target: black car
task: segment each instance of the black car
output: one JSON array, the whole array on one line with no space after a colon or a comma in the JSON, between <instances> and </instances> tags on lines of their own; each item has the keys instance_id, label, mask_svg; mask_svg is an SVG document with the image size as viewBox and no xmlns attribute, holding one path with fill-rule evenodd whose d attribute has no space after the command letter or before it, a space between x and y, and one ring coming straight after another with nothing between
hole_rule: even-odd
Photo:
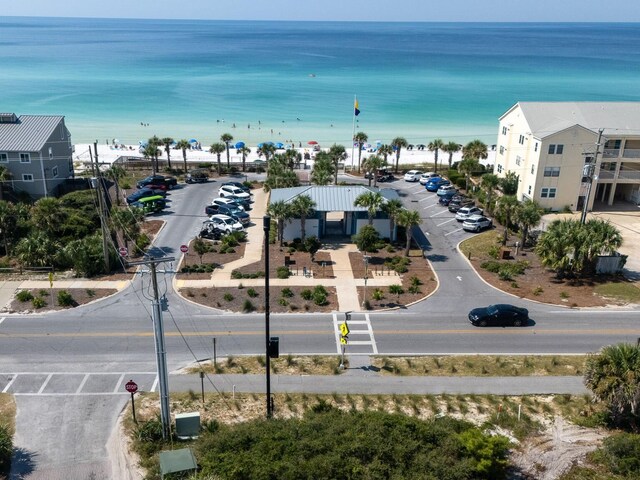
<instances>
[{"instance_id":1,"label":"black car","mask_svg":"<svg viewBox=\"0 0 640 480\"><path fill-rule=\"evenodd\" d=\"M251 210L251 202L248 198L246 199L240 198L233 196L227 196L223 197L232 200L235 204L243 207L246 211Z\"/></svg>"},{"instance_id":2,"label":"black car","mask_svg":"<svg viewBox=\"0 0 640 480\"><path fill-rule=\"evenodd\" d=\"M450 203L452 199L459 195L459 193L455 190L449 190L445 192L440 196L438 201L440 205L446 206Z\"/></svg>"},{"instance_id":3,"label":"black car","mask_svg":"<svg viewBox=\"0 0 640 480\"><path fill-rule=\"evenodd\" d=\"M448 210L453 213L457 213L461 208L466 207L472 207L476 204L472 199L466 198L452 198L448 206Z\"/></svg>"},{"instance_id":4,"label":"black car","mask_svg":"<svg viewBox=\"0 0 640 480\"><path fill-rule=\"evenodd\" d=\"M147 197L156 196L166 197L166 192L159 190L152 189L148 188L141 188L130 195L126 197L127 204L131 204L138 201L143 198Z\"/></svg>"},{"instance_id":5,"label":"black car","mask_svg":"<svg viewBox=\"0 0 640 480\"><path fill-rule=\"evenodd\" d=\"M221 214L229 216L237 220L244 226L250 224L250 215L244 211L240 210L237 206L233 205L220 205L215 203L205 207L205 214L210 215Z\"/></svg>"},{"instance_id":6,"label":"black car","mask_svg":"<svg viewBox=\"0 0 640 480\"><path fill-rule=\"evenodd\" d=\"M527 309L507 304L496 304L485 307L477 308L470 311L468 315L469 321L475 326L523 326L527 324L529 318Z\"/></svg>"},{"instance_id":7,"label":"black car","mask_svg":"<svg viewBox=\"0 0 640 480\"><path fill-rule=\"evenodd\" d=\"M251 194L252 194L251 189L244 184L240 182L231 181L227 181L227 182L222 183L221 187L222 186L228 185L236 187L241 189L245 192Z\"/></svg>"},{"instance_id":8,"label":"black car","mask_svg":"<svg viewBox=\"0 0 640 480\"><path fill-rule=\"evenodd\" d=\"M189 171L185 177L185 182L189 184L194 183L204 183L208 182L209 176L209 170L203 168L201 169L196 169Z\"/></svg>"},{"instance_id":9,"label":"black car","mask_svg":"<svg viewBox=\"0 0 640 480\"><path fill-rule=\"evenodd\" d=\"M135 183L138 188L143 188L149 185L160 184L164 184L169 190L177 185L177 178L160 175L151 175Z\"/></svg>"}]
</instances>

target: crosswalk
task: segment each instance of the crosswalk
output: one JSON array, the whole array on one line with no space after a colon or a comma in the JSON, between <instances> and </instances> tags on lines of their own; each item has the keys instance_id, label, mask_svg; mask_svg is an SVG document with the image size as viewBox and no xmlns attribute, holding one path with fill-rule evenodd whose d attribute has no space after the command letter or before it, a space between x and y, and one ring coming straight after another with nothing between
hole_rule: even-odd
<instances>
[{"instance_id":1,"label":"crosswalk","mask_svg":"<svg viewBox=\"0 0 640 480\"><path fill-rule=\"evenodd\" d=\"M155 392L158 382L156 372L22 372L4 373L0 372L0 392L12 394L18 396L76 396L99 395L128 395L124 387L125 383L132 379L138 386L138 391L149 392Z\"/></svg>"},{"instance_id":2,"label":"crosswalk","mask_svg":"<svg viewBox=\"0 0 640 480\"><path fill-rule=\"evenodd\" d=\"M369 313L351 313L351 319L347 321L348 326L350 331L348 337L346 346L341 343L341 337L340 326L345 320L345 318L338 318L338 313L333 313L333 321L337 352L339 354L343 354L342 349L344 345L346 354L359 355L378 355L378 350L370 318Z\"/></svg>"}]
</instances>

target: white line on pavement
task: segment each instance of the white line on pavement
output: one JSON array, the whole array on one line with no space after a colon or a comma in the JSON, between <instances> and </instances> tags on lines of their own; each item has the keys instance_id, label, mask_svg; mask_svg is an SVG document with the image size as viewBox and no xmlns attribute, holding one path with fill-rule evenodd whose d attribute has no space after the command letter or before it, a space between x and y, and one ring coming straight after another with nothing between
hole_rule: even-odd
<instances>
[{"instance_id":1,"label":"white line on pavement","mask_svg":"<svg viewBox=\"0 0 640 480\"><path fill-rule=\"evenodd\" d=\"M342 352L340 341L340 335L338 322L336 313L332 313L333 320L334 332L336 344L337 352L339 355L343 353Z\"/></svg>"},{"instance_id":2,"label":"white line on pavement","mask_svg":"<svg viewBox=\"0 0 640 480\"><path fill-rule=\"evenodd\" d=\"M2 391L2 393L6 393L12 385L17 378L18 376L17 374L13 376L9 382Z\"/></svg>"},{"instance_id":3,"label":"white line on pavement","mask_svg":"<svg viewBox=\"0 0 640 480\"><path fill-rule=\"evenodd\" d=\"M437 203L435 203L428 206L422 208L424 209L428 209L433 207L439 204Z\"/></svg>"},{"instance_id":4,"label":"white line on pavement","mask_svg":"<svg viewBox=\"0 0 640 480\"><path fill-rule=\"evenodd\" d=\"M114 393L118 392L123 381L125 376L125 373L122 373L113 391L113 393Z\"/></svg>"},{"instance_id":5,"label":"white line on pavement","mask_svg":"<svg viewBox=\"0 0 640 480\"><path fill-rule=\"evenodd\" d=\"M461 228L459 228L457 229L445 234L444 236L448 236L449 235L460 231L464 229Z\"/></svg>"},{"instance_id":6,"label":"white line on pavement","mask_svg":"<svg viewBox=\"0 0 640 480\"><path fill-rule=\"evenodd\" d=\"M81 392L84 387L90 375L91 374L85 374L85 375L81 383L75 393L78 394Z\"/></svg>"},{"instance_id":7,"label":"white line on pavement","mask_svg":"<svg viewBox=\"0 0 640 480\"><path fill-rule=\"evenodd\" d=\"M38 394L41 394L44 390L52 377L52 375L54 374L50 373L45 380L41 386L38 392Z\"/></svg>"},{"instance_id":8,"label":"white line on pavement","mask_svg":"<svg viewBox=\"0 0 640 480\"><path fill-rule=\"evenodd\" d=\"M2 323L5 319L7 317L1 317L0 320L0 324L2 324Z\"/></svg>"},{"instance_id":9,"label":"white line on pavement","mask_svg":"<svg viewBox=\"0 0 640 480\"><path fill-rule=\"evenodd\" d=\"M419 200L418 201L418 202L422 202L428 200L430 200L430 197L425 197Z\"/></svg>"},{"instance_id":10,"label":"white line on pavement","mask_svg":"<svg viewBox=\"0 0 640 480\"><path fill-rule=\"evenodd\" d=\"M377 345L375 339L373 332L372 326L370 320L369 314L365 312L365 317L367 321L371 342L372 347L373 349L373 353L377 355L378 353Z\"/></svg>"},{"instance_id":11,"label":"white line on pavement","mask_svg":"<svg viewBox=\"0 0 640 480\"><path fill-rule=\"evenodd\" d=\"M438 227L446 224L456 219L454 218L456 217L452 218L441 223L437 224Z\"/></svg>"},{"instance_id":12,"label":"white line on pavement","mask_svg":"<svg viewBox=\"0 0 640 480\"><path fill-rule=\"evenodd\" d=\"M443 210L440 212L435 214L428 218L433 218L440 215L444 213L451 213L447 210Z\"/></svg>"},{"instance_id":13,"label":"white line on pavement","mask_svg":"<svg viewBox=\"0 0 640 480\"><path fill-rule=\"evenodd\" d=\"M155 392L155 390L158 384L159 379L158 376L156 376L154 382L150 391L151 393Z\"/></svg>"}]
</instances>

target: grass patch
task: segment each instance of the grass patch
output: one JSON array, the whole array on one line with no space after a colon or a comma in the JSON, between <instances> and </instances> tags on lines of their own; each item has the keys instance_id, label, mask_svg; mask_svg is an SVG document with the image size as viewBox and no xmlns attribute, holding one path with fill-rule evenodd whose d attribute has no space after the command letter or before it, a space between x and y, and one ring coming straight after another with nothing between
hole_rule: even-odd
<instances>
[{"instance_id":1,"label":"grass patch","mask_svg":"<svg viewBox=\"0 0 640 480\"><path fill-rule=\"evenodd\" d=\"M489 230L485 232L469 238L460 244L460 250L464 255L468 257L470 252L472 257L490 258L489 251L497 246L496 237L496 232Z\"/></svg>"},{"instance_id":2,"label":"grass patch","mask_svg":"<svg viewBox=\"0 0 640 480\"><path fill-rule=\"evenodd\" d=\"M311 375L331 375L343 373L344 371L337 368L340 363L340 358L333 356L302 356L296 357L291 355L287 355L270 361L273 371L279 374L290 375L308 374ZM264 357L258 356L234 356L231 362L224 358L217 358L217 369L214 369L212 361L203 362L199 365L195 365L187 368L185 372L193 374L202 371L211 374L257 374L264 373L265 365Z\"/></svg>"},{"instance_id":3,"label":"grass patch","mask_svg":"<svg viewBox=\"0 0 640 480\"><path fill-rule=\"evenodd\" d=\"M0 425L5 426L12 435L15 433L15 424L16 406L14 398L11 394L5 393L0 393Z\"/></svg>"},{"instance_id":4,"label":"grass patch","mask_svg":"<svg viewBox=\"0 0 640 480\"><path fill-rule=\"evenodd\" d=\"M631 283L621 282L611 282L599 285L596 285L594 289L595 293L604 297L610 297L622 300L628 303L640 303L640 289Z\"/></svg>"}]
</instances>

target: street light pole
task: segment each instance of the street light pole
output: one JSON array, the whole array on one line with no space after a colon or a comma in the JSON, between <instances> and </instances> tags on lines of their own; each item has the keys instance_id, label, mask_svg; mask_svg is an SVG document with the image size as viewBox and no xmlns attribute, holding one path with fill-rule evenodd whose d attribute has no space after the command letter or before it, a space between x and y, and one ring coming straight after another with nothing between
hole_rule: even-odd
<instances>
[{"instance_id":1,"label":"street light pole","mask_svg":"<svg viewBox=\"0 0 640 480\"><path fill-rule=\"evenodd\" d=\"M264 298L265 320L266 357L265 368L266 366L266 415L268 419L272 417L271 389L270 380L270 309L269 282L269 239L271 216L264 216L263 219L264 243L264 254L265 258L264 262L265 272L265 294Z\"/></svg>"},{"instance_id":2,"label":"street light pole","mask_svg":"<svg viewBox=\"0 0 640 480\"><path fill-rule=\"evenodd\" d=\"M592 185L593 183L595 170L597 166L597 161L600 148L603 129L599 129L598 138L596 144L596 149L593 164L589 164L584 167L583 171L583 175L587 177L588 179L587 191L584 202L580 220L581 224L585 224L586 220Z\"/></svg>"}]
</instances>

